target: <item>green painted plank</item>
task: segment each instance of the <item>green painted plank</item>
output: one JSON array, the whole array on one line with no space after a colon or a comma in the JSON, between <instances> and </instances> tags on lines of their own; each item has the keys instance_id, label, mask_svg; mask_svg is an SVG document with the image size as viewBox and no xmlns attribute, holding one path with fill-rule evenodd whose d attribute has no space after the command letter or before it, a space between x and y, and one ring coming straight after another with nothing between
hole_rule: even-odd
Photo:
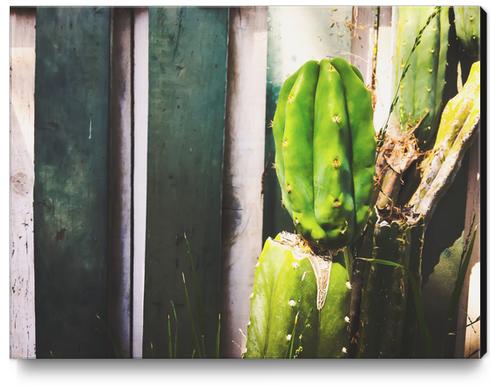
<instances>
[{"instance_id":1,"label":"green painted plank","mask_svg":"<svg viewBox=\"0 0 490 386\"><path fill-rule=\"evenodd\" d=\"M228 9L224 8L149 8L149 91L147 233L145 277L143 356L148 357L169 357L167 325L167 318L171 310L169 301L174 301L177 313L178 325L177 357L190 357L194 346L191 319L187 311L181 272L186 274L192 304L199 303L192 311L196 334L200 336L199 329L205 336L206 356L213 356L220 305L221 245L221 197L226 81L228 16ZM196 274L192 277L184 234L186 234L193 256Z\"/></svg>"},{"instance_id":2,"label":"green painted plank","mask_svg":"<svg viewBox=\"0 0 490 386\"><path fill-rule=\"evenodd\" d=\"M294 72L305 62L312 59L318 60L328 56L334 57L339 56L349 59L349 54L351 50L351 34L349 28L352 17L352 6L340 6L335 7L269 7L268 14L268 38L266 120L265 169L263 182L264 188L263 240L274 236L282 230L293 231L294 227L288 214L281 204L281 195L274 168L274 142L270 125L275 111L277 98L282 84L287 77Z\"/></svg>"},{"instance_id":3,"label":"green painted plank","mask_svg":"<svg viewBox=\"0 0 490 386\"><path fill-rule=\"evenodd\" d=\"M36 47L35 118L35 178L34 196L36 323L37 357L106 357L113 355L108 337L106 317L107 297L107 200L109 81L110 9L96 8L39 8L37 12Z\"/></svg>"}]
</instances>

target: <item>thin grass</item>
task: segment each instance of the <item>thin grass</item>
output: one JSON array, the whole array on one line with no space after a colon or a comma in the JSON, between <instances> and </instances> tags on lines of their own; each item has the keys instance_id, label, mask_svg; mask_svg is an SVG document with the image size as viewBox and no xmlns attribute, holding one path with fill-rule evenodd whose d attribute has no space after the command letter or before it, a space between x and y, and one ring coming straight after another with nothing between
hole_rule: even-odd
<instances>
[{"instance_id":1,"label":"thin grass","mask_svg":"<svg viewBox=\"0 0 490 386\"><path fill-rule=\"evenodd\" d=\"M215 347L215 358L220 358L220 344L221 326L221 313L219 313L218 316L218 324L216 336Z\"/></svg>"},{"instance_id":2,"label":"thin grass","mask_svg":"<svg viewBox=\"0 0 490 386\"><path fill-rule=\"evenodd\" d=\"M173 350L175 357L177 357L178 351L177 352L178 342L178 319L176 310L174 302L172 300L170 301L172 312L172 316L173 314L175 324L174 333L174 346Z\"/></svg>"},{"instance_id":3,"label":"thin grass","mask_svg":"<svg viewBox=\"0 0 490 386\"><path fill-rule=\"evenodd\" d=\"M193 312L188 289L185 277L185 275L182 271L182 280L184 287L185 301L188 314L190 319L192 335L193 335L193 339L195 344L195 348L194 349L199 357L202 358L202 353L200 345L200 342L196 328L195 321L194 313Z\"/></svg>"}]
</instances>

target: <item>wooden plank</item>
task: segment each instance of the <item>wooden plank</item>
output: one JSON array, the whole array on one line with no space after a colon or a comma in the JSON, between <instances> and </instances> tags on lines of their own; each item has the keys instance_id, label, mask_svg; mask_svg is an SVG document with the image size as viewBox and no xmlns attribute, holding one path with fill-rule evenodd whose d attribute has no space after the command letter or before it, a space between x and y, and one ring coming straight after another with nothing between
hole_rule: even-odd
<instances>
[{"instance_id":1,"label":"wooden plank","mask_svg":"<svg viewBox=\"0 0 490 386\"><path fill-rule=\"evenodd\" d=\"M35 176L34 200L36 304L36 344L38 357L108 357L113 355L107 325L108 197L108 175L110 31L110 10L105 8L38 8L37 13L36 50Z\"/></svg>"},{"instance_id":2,"label":"wooden plank","mask_svg":"<svg viewBox=\"0 0 490 386\"><path fill-rule=\"evenodd\" d=\"M224 357L240 357L245 346L244 334L249 318L249 296L252 291L254 268L262 247L262 186L261 181L264 165L264 152L265 134L264 130L267 52L267 9L263 7L232 8L230 15L228 78L223 203L223 332L222 337Z\"/></svg>"},{"instance_id":3,"label":"wooden plank","mask_svg":"<svg viewBox=\"0 0 490 386\"><path fill-rule=\"evenodd\" d=\"M371 86L371 77L373 66L373 60L375 40L375 36L379 30L377 27L378 7L359 6L353 7L352 26L352 36L350 61L358 68L363 76L366 85Z\"/></svg>"},{"instance_id":4,"label":"wooden plank","mask_svg":"<svg viewBox=\"0 0 490 386\"><path fill-rule=\"evenodd\" d=\"M374 127L377 132L382 128L389 114L390 107L393 97L393 86L394 82L393 75L393 66L392 59L394 50L395 38L395 34L392 29L393 11L394 7L388 7L384 6L380 8L379 17L378 38L376 68L376 81L375 85L376 95L376 102L373 119Z\"/></svg>"},{"instance_id":5,"label":"wooden plank","mask_svg":"<svg viewBox=\"0 0 490 386\"><path fill-rule=\"evenodd\" d=\"M131 314L132 252L132 108L133 104L132 91L132 41L133 37L132 28L132 10L125 8L113 8L112 13L111 70L110 99L110 173L109 177L110 189L110 245L111 249L109 267L109 300L108 317L114 350L117 357L127 358L131 357Z\"/></svg>"},{"instance_id":6,"label":"wooden plank","mask_svg":"<svg viewBox=\"0 0 490 386\"><path fill-rule=\"evenodd\" d=\"M34 175L34 92L35 70L35 28L36 20L35 9L10 9L10 86L11 90L10 109L10 247L10 358L36 358L35 345L36 333L35 322L34 283L33 199Z\"/></svg>"},{"instance_id":7,"label":"wooden plank","mask_svg":"<svg viewBox=\"0 0 490 386\"><path fill-rule=\"evenodd\" d=\"M352 48L352 53L350 57L351 62L359 68L363 76L366 86L372 90L375 96L375 106L373 119L375 130L378 131L383 127L387 118L392 98L393 83L392 78L393 35L391 26L392 12L392 7L353 7Z\"/></svg>"},{"instance_id":8,"label":"wooden plank","mask_svg":"<svg viewBox=\"0 0 490 386\"><path fill-rule=\"evenodd\" d=\"M319 59L329 56L342 56L349 60L351 49L351 37L352 7L348 6L332 7L269 7L268 16L268 42L266 122L265 167L263 181L264 203L263 238L273 237L282 230L293 231L293 226L288 214L281 206L281 194L273 166L274 154L274 144L270 123L273 117L280 88L285 79L305 62L311 59Z\"/></svg>"},{"instance_id":9,"label":"wooden plank","mask_svg":"<svg viewBox=\"0 0 490 386\"><path fill-rule=\"evenodd\" d=\"M213 356L221 301L221 199L227 52L228 8L182 8L149 8L149 92L147 234L145 275L144 357L165 357L169 355L168 346L167 319L171 312L170 301L174 301L178 317L178 357L191 357L194 346L201 356ZM186 276L192 305L197 305L190 316L186 309L182 271ZM205 353L192 343L194 334L197 341L203 340L206 346ZM191 265L195 267L195 274L191 275ZM191 264L191 253L195 264Z\"/></svg>"},{"instance_id":10,"label":"wooden plank","mask_svg":"<svg viewBox=\"0 0 490 386\"><path fill-rule=\"evenodd\" d=\"M479 267L480 257L480 230L481 226L480 209L480 137L479 135L469 152L469 154L465 225L464 231L467 236L470 233L473 220L478 227L471 258L466 275L460 299L457 326L456 344L455 353L456 357L475 358L480 358L480 322L473 323L481 316L480 309L480 281L481 275Z\"/></svg>"},{"instance_id":11,"label":"wooden plank","mask_svg":"<svg viewBox=\"0 0 490 386\"><path fill-rule=\"evenodd\" d=\"M134 147L133 192L133 208L134 212L133 225L134 248L133 253L133 334L132 353L133 358L142 358L143 342L144 298L144 281L145 259L146 232L147 168L148 108L148 8L136 8L134 12L134 101Z\"/></svg>"}]
</instances>

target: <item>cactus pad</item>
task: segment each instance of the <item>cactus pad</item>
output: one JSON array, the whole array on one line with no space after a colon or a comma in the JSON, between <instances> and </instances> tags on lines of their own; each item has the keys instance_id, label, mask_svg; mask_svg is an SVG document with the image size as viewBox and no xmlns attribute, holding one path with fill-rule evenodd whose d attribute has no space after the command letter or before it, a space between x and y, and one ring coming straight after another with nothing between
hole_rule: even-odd
<instances>
[{"instance_id":1,"label":"cactus pad","mask_svg":"<svg viewBox=\"0 0 490 386\"><path fill-rule=\"evenodd\" d=\"M250 299L250 320L247 332L246 358L291 358L300 357L304 358L321 357L332 358L345 356L348 343L348 315L350 300L350 286L347 272L342 263L342 258L332 260L315 255L298 235L282 232L273 240L269 238L266 242L255 271L254 286Z\"/></svg>"},{"instance_id":2,"label":"cactus pad","mask_svg":"<svg viewBox=\"0 0 490 386\"><path fill-rule=\"evenodd\" d=\"M479 58L480 52L480 16L481 8L477 6L454 6L456 33L463 55L467 55L474 60Z\"/></svg>"},{"instance_id":3,"label":"cactus pad","mask_svg":"<svg viewBox=\"0 0 490 386\"><path fill-rule=\"evenodd\" d=\"M282 201L292 218L297 230L308 239L322 244L331 249L342 247L353 241L365 225L371 209L376 145L371 97L356 69L342 58L307 62L285 81L280 93L272 126L276 150L275 167L282 193Z\"/></svg>"},{"instance_id":4,"label":"cactus pad","mask_svg":"<svg viewBox=\"0 0 490 386\"><path fill-rule=\"evenodd\" d=\"M394 116L402 132L416 129L415 133L419 141L419 145L424 151L430 147L438 125L443 102L443 93L446 82L446 76L449 24L448 7L410 6L398 7L398 17L396 23L396 45L394 58L395 80L395 92L398 87L398 101L395 107ZM415 42L419 42L413 52Z\"/></svg>"}]
</instances>

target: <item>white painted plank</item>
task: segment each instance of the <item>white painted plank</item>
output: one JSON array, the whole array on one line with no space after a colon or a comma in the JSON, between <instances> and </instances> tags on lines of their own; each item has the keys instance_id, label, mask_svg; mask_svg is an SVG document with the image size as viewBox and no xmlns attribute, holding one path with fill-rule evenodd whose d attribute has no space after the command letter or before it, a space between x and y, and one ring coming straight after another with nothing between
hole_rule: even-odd
<instances>
[{"instance_id":1,"label":"white painted plank","mask_svg":"<svg viewBox=\"0 0 490 386\"><path fill-rule=\"evenodd\" d=\"M378 7L354 7L353 14L352 49L351 62L359 68L364 78L365 84L374 91L375 99L375 107L373 119L374 127L377 132L382 128L385 123L389 113L389 109L392 99L393 80L392 76L393 72L392 66L393 46L393 36L391 24L392 7L379 7L379 15L377 15ZM373 67L376 66L376 71L373 85ZM377 48L375 48L376 42L376 32L377 34ZM376 52L377 58L373 58Z\"/></svg>"},{"instance_id":2,"label":"white painted plank","mask_svg":"<svg viewBox=\"0 0 490 386\"><path fill-rule=\"evenodd\" d=\"M268 27L269 31L268 66L268 81L275 85L282 84L287 77L294 72L305 62L312 59L317 60L327 57L335 57L340 56L350 60L351 52L351 35L350 31L352 19L352 6L330 6L328 7L269 7Z\"/></svg>"},{"instance_id":3,"label":"white painted plank","mask_svg":"<svg viewBox=\"0 0 490 386\"><path fill-rule=\"evenodd\" d=\"M111 150L110 185L110 191L111 257L109 273L109 313L110 329L115 351L117 357L127 358L131 357L131 297L132 233L132 78L132 10L127 8L117 8L112 10L111 74L111 112L110 143Z\"/></svg>"},{"instance_id":4,"label":"white painted plank","mask_svg":"<svg viewBox=\"0 0 490 386\"><path fill-rule=\"evenodd\" d=\"M11 51L10 64L10 82L11 90L10 113L10 272L10 358L35 358L35 303L33 225L34 146L34 95L35 73L35 10L19 10L11 9L10 18Z\"/></svg>"},{"instance_id":5,"label":"white painted plank","mask_svg":"<svg viewBox=\"0 0 490 386\"><path fill-rule=\"evenodd\" d=\"M136 8L134 12L134 144L133 189L133 208L134 212L133 225L133 238L134 247L133 254L133 358L142 358L143 340L144 292L145 253L146 239L147 159L148 123L148 16L148 8Z\"/></svg>"},{"instance_id":6,"label":"white painted plank","mask_svg":"<svg viewBox=\"0 0 490 386\"><path fill-rule=\"evenodd\" d=\"M223 202L223 285L224 290L222 322L223 326L222 352L225 357L240 357L245 343L244 336L249 316L249 296L252 291L254 268L262 247L262 204L261 179L264 167L265 127L267 47L267 9L261 7L233 8L230 14L228 79Z\"/></svg>"},{"instance_id":7,"label":"white painted plank","mask_svg":"<svg viewBox=\"0 0 490 386\"><path fill-rule=\"evenodd\" d=\"M481 316L481 297L480 278L481 276L480 263L478 260L472 268L470 272L468 288L467 325L465 333L465 337L464 358L480 358L481 355L480 350L481 345L480 338L481 321L479 319Z\"/></svg>"},{"instance_id":8,"label":"white painted plank","mask_svg":"<svg viewBox=\"0 0 490 386\"><path fill-rule=\"evenodd\" d=\"M353 7L352 18L352 36L350 62L358 68L363 76L366 85L370 87L371 81L373 52L374 44L376 12L377 7L370 7L363 6L359 7Z\"/></svg>"},{"instance_id":9,"label":"white painted plank","mask_svg":"<svg viewBox=\"0 0 490 386\"><path fill-rule=\"evenodd\" d=\"M376 70L376 102L373 120L375 129L378 132L384 125L388 116L390 107L393 97L393 85L395 81L393 78L393 58L395 39L395 34L392 30L392 15L394 7L380 7L378 38L378 54Z\"/></svg>"}]
</instances>

